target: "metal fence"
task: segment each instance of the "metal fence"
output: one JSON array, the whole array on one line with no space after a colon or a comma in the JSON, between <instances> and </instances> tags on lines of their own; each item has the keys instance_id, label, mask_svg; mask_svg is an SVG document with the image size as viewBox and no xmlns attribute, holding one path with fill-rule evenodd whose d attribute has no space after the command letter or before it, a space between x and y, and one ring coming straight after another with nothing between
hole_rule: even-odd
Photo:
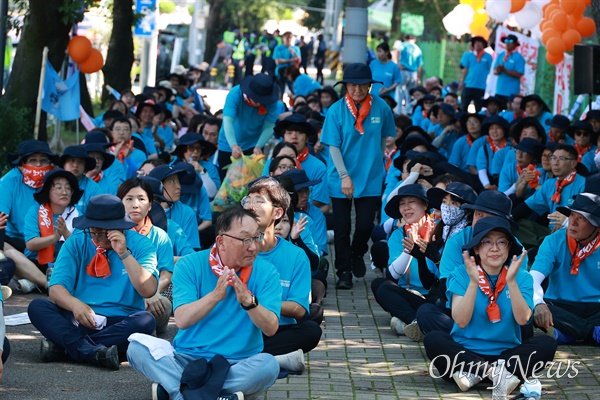
<instances>
[{"instance_id":1,"label":"metal fence","mask_svg":"<svg viewBox=\"0 0 600 400\"><path fill-rule=\"evenodd\" d=\"M424 79L434 76L438 76L442 78L444 83L447 84L455 80L460 80L461 75L460 60L463 54L468 48L468 43L464 43L456 41L443 40L440 42L419 42L418 44L423 53L423 61Z\"/></svg>"}]
</instances>

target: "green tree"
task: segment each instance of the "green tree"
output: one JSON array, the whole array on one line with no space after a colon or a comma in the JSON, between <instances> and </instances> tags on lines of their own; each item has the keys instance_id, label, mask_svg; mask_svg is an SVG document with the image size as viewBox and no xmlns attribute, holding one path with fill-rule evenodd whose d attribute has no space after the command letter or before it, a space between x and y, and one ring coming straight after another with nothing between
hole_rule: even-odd
<instances>
[{"instance_id":1,"label":"green tree","mask_svg":"<svg viewBox=\"0 0 600 400\"><path fill-rule=\"evenodd\" d=\"M170 14L174 12L176 8L176 4L171 0L160 0L159 5L159 9L160 13L165 14Z\"/></svg>"},{"instance_id":2,"label":"green tree","mask_svg":"<svg viewBox=\"0 0 600 400\"><path fill-rule=\"evenodd\" d=\"M314 10L306 10L307 16L302 20L302 24L306 27L310 29L314 29L319 30L323 28L324 14L325 13ZM326 5L326 0L307 0L307 6L313 8L318 8L325 9Z\"/></svg>"}]
</instances>

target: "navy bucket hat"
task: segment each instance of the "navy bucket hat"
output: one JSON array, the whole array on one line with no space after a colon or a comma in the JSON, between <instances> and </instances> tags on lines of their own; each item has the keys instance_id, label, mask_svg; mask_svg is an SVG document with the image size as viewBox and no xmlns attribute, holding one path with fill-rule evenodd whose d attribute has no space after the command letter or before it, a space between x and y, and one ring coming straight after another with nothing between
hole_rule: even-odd
<instances>
[{"instance_id":1,"label":"navy bucket hat","mask_svg":"<svg viewBox=\"0 0 600 400\"><path fill-rule=\"evenodd\" d=\"M181 383L180 390L185 400L200 399L217 399L223 387L226 377L231 366L229 362L221 355L216 355L208 362L205 357L189 362L184 369L181 378Z\"/></svg>"},{"instance_id":2,"label":"navy bucket hat","mask_svg":"<svg viewBox=\"0 0 600 400\"><path fill-rule=\"evenodd\" d=\"M181 194L190 194L199 195L203 184L202 179L198 175L193 165L187 162L179 162L173 165L173 167L178 170L182 170L186 172L186 174L180 177L181 190Z\"/></svg>"},{"instance_id":3,"label":"navy bucket hat","mask_svg":"<svg viewBox=\"0 0 600 400\"><path fill-rule=\"evenodd\" d=\"M312 124L308 122L307 118L303 114L295 113L282 120L277 123L274 129L275 137L279 138L283 137L285 132L288 128L293 127L297 128L300 132L305 133L307 137L316 136L317 132L315 128Z\"/></svg>"},{"instance_id":4,"label":"navy bucket hat","mask_svg":"<svg viewBox=\"0 0 600 400\"><path fill-rule=\"evenodd\" d=\"M473 204L477 198L477 193L469 185L459 182L451 182L445 190L440 188L434 187L427 190L427 196L429 200L429 205L439 210L444 197L449 194L458 199L464 204Z\"/></svg>"},{"instance_id":5,"label":"navy bucket hat","mask_svg":"<svg viewBox=\"0 0 600 400\"><path fill-rule=\"evenodd\" d=\"M89 171L93 170L96 166L96 160L88 155L88 149L83 145L78 145L74 146L69 146L64 149L63 153L60 157L58 163L61 168L63 168L68 158L76 158L83 159L85 164L84 171Z\"/></svg>"},{"instance_id":6,"label":"navy bucket hat","mask_svg":"<svg viewBox=\"0 0 600 400\"><path fill-rule=\"evenodd\" d=\"M593 193L580 193L575 199L571 206L567 207L563 206L557 207L557 211L567 216L568 216L573 212L577 212L583 216L595 227L600 227L600 196Z\"/></svg>"},{"instance_id":7,"label":"navy bucket hat","mask_svg":"<svg viewBox=\"0 0 600 400\"><path fill-rule=\"evenodd\" d=\"M293 182L295 191L299 191L299 190L319 184L322 180L320 178L315 180L309 180L309 179L306 173L303 169L293 169L285 172L282 175L290 178Z\"/></svg>"},{"instance_id":8,"label":"navy bucket hat","mask_svg":"<svg viewBox=\"0 0 600 400\"><path fill-rule=\"evenodd\" d=\"M179 138L179 142L176 148L171 154L183 159L183 155L187 147L193 144L198 143L202 146L202 157L210 157L216 152L217 148L213 143L207 141L202 134L195 132L188 132Z\"/></svg>"},{"instance_id":9,"label":"navy bucket hat","mask_svg":"<svg viewBox=\"0 0 600 400\"><path fill-rule=\"evenodd\" d=\"M84 216L76 217L73 221L73 227L82 230L89 228L100 228L108 230L127 230L137 225L136 223L132 221L126 213L123 203L117 196L106 194L102 194L91 198L89 202Z\"/></svg>"},{"instance_id":10,"label":"navy bucket hat","mask_svg":"<svg viewBox=\"0 0 600 400\"><path fill-rule=\"evenodd\" d=\"M406 197L416 197L423 200L427 205L429 201L425 189L422 185L418 184L408 184L397 189L393 196L387 203L385 207L385 213L392 218L396 219L400 219L402 218L401 214L399 210L399 206L401 198Z\"/></svg>"},{"instance_id":11,"label":"navy bucket hat","mask_svg":"<svg viewBox=\"0 0 600 400\"><path fill-rule=\"evenodd\" d=\"M343 75L343 79L337 82L334 87L341 83L342 84L347 84L347 83L359 85L366 84L379 83L383 82L373 80L372 76L372 72L368 65L361 63L353 63L348 65L344 68Z\"/></svg>"},{"instance_id":12,"label":"navy bucket hat","mask_svg":"<svg viewBox=\"0 0 600 400\"><path fill-rule=\"evenodd\" d=\"M266 106L274 103L279 99L278 92L278 88L271 76L261 73L256 75L245 77L240 84L240 88L243 94L245 94L254 101Z\"/></svg>"},{"instance_id":13,"label":"navy bucket hat","mask_svg":"<svg viewBox=\"0 0 600 400\"><path fill-rule=\"evenodd\" d=\"M513 255L519 256L523 251L522 247L518 242L512 233L510 223L504 218L493 216L489 216L478 220L473 229L473 237L470 242L463 246L461 250L471 252L474 247L480 244L481 240L491 231L501 232L505 234L511 244L507 262L508 264Z\"/></svg>"},{"instance_id":14,"label":"navy bucket hat","mask_svg":"<svg viewBox=\"0 0 600 400\"><path fill-rule=\"evenodd\" d=\"M73 206L73 205L77 204L83 195L84 191L80 189L76 177L72 173L61 168L57 168L45 174L43 184L33 195L34 199L40 204L46 204L49 200L49 193L55 179L62 177L68 181L73 191L69 205Z\"/></svg>"},{"instance_id":15,"label":"navy bucket hat","mask_svg":"<svg viewBox=\"0 0 600 400\"><path fill-rule=\"evenodd\" d=\"M8 161L14 166L20 165L29 156L33 154L43 154L48 156L50 160L53 164L57 164L58 160L58 156L50 150L48 143L40 140L29 139L22 142L18 144L17 151L17 155L13 154L8 156Z\"/></svg>"}]
</instances>

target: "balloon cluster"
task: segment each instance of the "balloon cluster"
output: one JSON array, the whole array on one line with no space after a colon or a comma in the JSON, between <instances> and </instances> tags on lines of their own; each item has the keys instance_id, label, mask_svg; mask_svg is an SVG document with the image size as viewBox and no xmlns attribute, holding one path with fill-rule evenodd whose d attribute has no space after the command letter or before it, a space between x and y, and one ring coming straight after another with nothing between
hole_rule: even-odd
<instances>
[{"instance_id":1,"label":"balloon cluster","mask_svg":"<svg viewBox=\"0 0 600 400\"><path fill-rule=\"evenodd\" d=\"M485 0L460 0L460 4L455 7L451 12L444 17L442 21L446 30L453 35L459 37L465 34L469 33L473 36L481 36L488 40L490 32L486 26L489 20L489 16L485 9Z\"/></svg>"},{"instance_id":2,"label":"balloon cluster","mask_svg":"<svg viewBox=\"0 0 600 400\"><path fill-rule=\"evenodd\" d=\"M548 4L543 7L543 19L539 26L542 33L542 41L546 48L546 60L551 64L555 65L561 62L564 58L564 52L573 50L575 44L581 43L582 37L587 37L593 35L596 30L594 19L582 16L587 6L591 5L591 0L551 0Z\"/></svg>"},{"instance_id":3,"label":"balloon cluster","mask_svg":"<svg viewBox=\"0 0 600 400\"><path fill-rule=\"evenodd\" d=\"M90 40L83 36L75 36L68 42L68 51L69 55L74 62L80 65L80 71L84 73L94 73L100 70L103 66L104 62L103 57L99 50L93 48Z\"/></svg>"}]
</instances>

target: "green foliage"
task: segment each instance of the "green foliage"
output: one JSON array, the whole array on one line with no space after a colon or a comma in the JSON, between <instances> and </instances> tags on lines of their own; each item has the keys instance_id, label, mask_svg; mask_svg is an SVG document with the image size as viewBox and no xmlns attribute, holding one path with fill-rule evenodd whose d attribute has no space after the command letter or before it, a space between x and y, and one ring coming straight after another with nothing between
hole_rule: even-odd
<instances>
[{"instance_id":1,"label":"green foliage","mask_svg":"<svg viewBox=\"0 0 600 400\"><path fill-rule=\"evenodd\" d=\"M8 165L6 154L15 152L19 143L24 140L32 137L32 124L33 114L32 109L17 107L14 101L6 101L4 98L0 103L0 137L0 171L4 171Z\"/></svg>"},{"instance_id":2,"label":"green foliage","mask_svg":"<svg viewBox=\"0 0 600 400\"><path fill-rule=\"evenodd\" d=\"M243 31L249 31L260 30L263 24L270 19L281 19L285 12L286 8L275 4L267 0L227 0L224 5L220 15L219 26L218 32L223 32L232 24L236 26Z\"/></svg>"},{"instance_id":3,"label":"green foliage","mask_svg":"<svg viewBox=\"0 0 600 400\"><path fill-rule=\"evenodd\" d=\"M280 19L283 20L293 20L294 18L293 14L293 10L288 8L289 9L284 10L283 14Z\"/></svg>"},{"instance_id":4,"label":"green foliage","mask_svg":"<svg viewBox=\"0 0 600 400\"><path fill-rule=\"evenodd\" d=\"M170 14L174 12L176 8L176 4L171 0L160 0L159 5L159 12L162 14Z\"/></svg>"},{"instance_id":5,"label":"green foliage","mask_svg":"<svg viewBox=\"0 0 600 400\"><path fill-rule=\"evenodd\" d=\"M61 23L65 25L76 24L82 21L84 17L84 13L90 8L99 5L93 0L87 0L77 1L65 0L58 9L62 15ZM10 3L13 16L15 15L27 17L29 10L29 0L15 0ZM8 30L15 29L19 34L23 26L24 19L20 18L9 18L7 20L7 24ZM109 5L113 5L111 1Z\"/></svg>"},{"instance_id":6,"label":"green foliage","mask_svg":"<svg viewBox=\"0 0 600 400\"><path fill-rule=\"evenodd\" d=\"M324 13L313 10L305 10L307 13L307 15L301 22L304 26L310 29L314 29L319 30L323 28ZM317 8L325 8L326 4L326 0L308 0L307 6Z\"/></svg>"}]
</instances>

